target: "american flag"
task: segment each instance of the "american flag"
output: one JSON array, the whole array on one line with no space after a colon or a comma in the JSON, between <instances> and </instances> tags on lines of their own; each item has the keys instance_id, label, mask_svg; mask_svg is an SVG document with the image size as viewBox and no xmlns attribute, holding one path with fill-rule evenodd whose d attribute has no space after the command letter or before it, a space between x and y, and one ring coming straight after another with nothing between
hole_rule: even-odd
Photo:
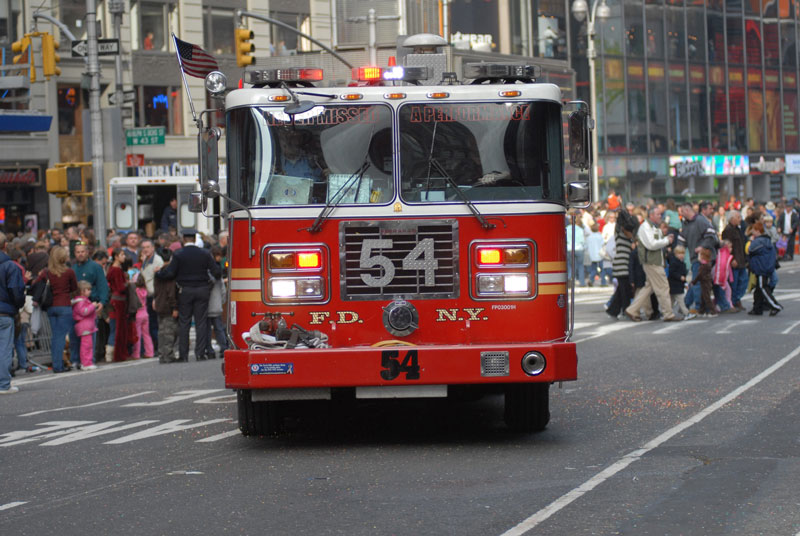
<instances>
[{"instance_id":1,"label":"american flag","mask_svg":"<svg viewBox=\"0 0 800 536\"><path fill-rule=\"evenodd\" d=\"M209 73L219 69L217 62L214 58L198 46L181 40L176 37L174 37L180 65L184 73L193 77L204 78Z\"/></svg>"}]
</instances>

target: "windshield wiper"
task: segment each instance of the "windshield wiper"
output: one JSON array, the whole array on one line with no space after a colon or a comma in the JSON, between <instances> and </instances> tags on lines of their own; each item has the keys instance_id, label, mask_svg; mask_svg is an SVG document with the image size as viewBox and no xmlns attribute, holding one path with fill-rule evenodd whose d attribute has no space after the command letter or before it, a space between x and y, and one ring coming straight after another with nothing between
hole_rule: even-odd
<instances>
[{"instance_id":1,"label":"windshield wiper","mask_svg":"<svg viewBox=\"0 0 800 536\"><path fill-rule=\"evenodd\" d=\"M493 229L497 226L489 222L478 210L466 195L458 186L454 179L451 177L437 159L431 155L428 162L436 171L442 175L451 186L455 189L456 193L480 223L483 229L488 230Z\"/></svg>"},{"instance_id":2,"label":"windshield wiper","mask_svg":"<svg viewBox=\"0 0 800 536\"><path fill-rule=\"evenodd\" d=\"M313 233L320 231L323 224L333 211L339 204L344 195L352 185L356 178L359 185L356 188L355 199L356 201L360 188L362 179L365 172L371 165L368 154L361 166L352 174L348 178L328 200L322 210L313 223L311 227L303 229Z\"/></svg>"}]
</instances>

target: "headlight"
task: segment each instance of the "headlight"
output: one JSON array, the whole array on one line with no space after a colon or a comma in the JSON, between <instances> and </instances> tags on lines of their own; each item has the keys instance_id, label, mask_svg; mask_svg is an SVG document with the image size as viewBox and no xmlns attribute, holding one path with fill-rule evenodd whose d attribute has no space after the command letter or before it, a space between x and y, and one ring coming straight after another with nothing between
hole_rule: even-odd
<instances>
[{"instance_id":1,"label":"headlight","mask_svg":"<svg viewBox=\"0 0 800 536\"><path fill-rule=\"evenodd\" d=\"M477 274L477 291L479 296L521 296L525 297L530 296L531 292L530 276L526 274L510 273L512 274Z\"/></svg>"},{"instance_id":2,"label":"headlight","mask_svg":"<svg viewBox=\"0 0 800 536\"><path fill-rule=\"evenodd\" d=\"M324 287L322 278L317 277L313 278L300 278L282 277L280 278L271 278L268 285L269 295L269 299L311 300L321 300L324 294Z\"/></svg>"},{"instance_id":3,"label":"headlight","mask_svg":"<svg viewBox=\"0 0 800 536\"><path fill-rule=\"evenodd\" d=\"M205 78L205 86L207 91L214 96L219 96L223 94L227 88L227 78L222 72L216 71L211 71Z\"/></svg>"}]
</instances>

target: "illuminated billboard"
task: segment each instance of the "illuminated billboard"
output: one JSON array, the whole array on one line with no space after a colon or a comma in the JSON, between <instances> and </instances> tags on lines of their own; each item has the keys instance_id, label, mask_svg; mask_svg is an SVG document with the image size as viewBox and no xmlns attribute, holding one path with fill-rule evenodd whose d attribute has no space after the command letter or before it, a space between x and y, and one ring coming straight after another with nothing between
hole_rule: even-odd
<instances>
[{"instance_id":1,"label":"illuminated billboard","mask_svg":"<svg viewBox=\"0 0 800 536\"><path fill-rule=\"evenodd\" d=\"M746 155L693 155L689 156L673 156L669 157L669 173L671 177L708 176L745 175L750 173L749 157Z\"/></svg>"}]
</instances>

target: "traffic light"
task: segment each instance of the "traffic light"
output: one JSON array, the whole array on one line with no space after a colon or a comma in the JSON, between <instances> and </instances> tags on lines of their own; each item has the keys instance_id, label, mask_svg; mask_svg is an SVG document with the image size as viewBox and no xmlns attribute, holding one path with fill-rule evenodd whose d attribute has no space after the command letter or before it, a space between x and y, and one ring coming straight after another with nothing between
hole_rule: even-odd
<instances>
[{"instance_id":1,"label":"traffic light","mask_svg":"<svg viewBox=\"0 0 800 536\"><path fill-rule=\"evenodd\" d=\"M60 62L60 58L56 51L60 46L59 42L55 41L54 36L48 33L42 33L42 60L44 76L49 80L51 76L57 76L61 74L61 70L56 64Z\"/></svg>"},{"instance_id":2,"label":"traffic light","mask_svg":"<svg viewBox=\"0 0 800 536\"><path fill-rule=\"evenodd\" d=\"M29 70L31 83L36 81L36 73L34 65L34 56L32 53L31 38L29 34L28 34L12 44L12 51L16 54L13 58L13 64L18 64L23 63L30 59L30 65Z\"/></svg>"},{"instance_id":3,"label":"traffic light","mask_svg":"<svg viewBox=\"0 0 800 536\"><path fill-rule=\"evenodd\" d=\"M237 64L240 67L244 67L255 64L255 57L251 53L255 52L255 47L253 43L248 42L254 38L254 32L248 29L242 28L235 28L235 45Z\"/></svg>"},{"instance_id":4,"label":"traffic light","mask_svg":"<svg viewBox=\"0 0 800 536\"><path fill-rule=\"evenodd\" d=\"M91 162L78 162L76 163L58 163L55 168L48 168L46 171L46 189L48 193L57 194L88 194L92 192L91 178L88 176Z\"/></svg>"}]
</instances>

